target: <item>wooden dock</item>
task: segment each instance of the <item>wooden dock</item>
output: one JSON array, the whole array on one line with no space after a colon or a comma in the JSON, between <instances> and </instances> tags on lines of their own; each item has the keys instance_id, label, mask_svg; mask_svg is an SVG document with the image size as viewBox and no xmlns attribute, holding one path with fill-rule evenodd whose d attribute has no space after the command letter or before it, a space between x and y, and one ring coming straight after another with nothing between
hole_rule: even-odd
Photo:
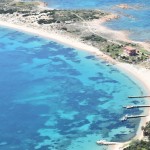
<instances>
[{"instance_id":1,"label":"wooden dock","mask_svg":"<svg viewBox=\"0 0 150 150\"><path fill-rule=\"evenodd\" d=\"M114 142L109 142L105 140L100 140L95 142L99 145L116 145L118 143Z\"/></svg>"},{"instance_id":2,"label":"wooden dock","mask_svg":"<svg viewBox=\"0 0 150 150\"><path fill-rule=\"evenodd\" d=\"M126 117L128 118L126 119L137 118L146 117L148 115L131 115Z\"/></svg>"},{"instance_id":3,"label":"wooden dock","mask_svg":"<svg viewBox=\"0 0 150 150\"><path fill-rule=\"evenodd\" d=\"M132 115L128 116L130 115L125 115L122 119L121 117L121 121L126 121L128 119L137 118L146 117L148 115Z\"/></svg>"},{"instance_id":4,"label":"wooden dock","mask_svg":"<svg viewBox=\"0 0 150 150\"><path fill-rule=\"evenodd\" d=\"M150 98L150 96L128 96L128 98Z\"/></svg>"},{"instance_id":5,"label":"wooden dock","mask_svg":"<svg viewBox=\"0 0 150 150\"><path fill-rule=\"evenodd\" d=\"M129 106L124 106L122 107L128 109L137 108L150 107L150 105L127 105Z\"/></svg>"}]
</instances>

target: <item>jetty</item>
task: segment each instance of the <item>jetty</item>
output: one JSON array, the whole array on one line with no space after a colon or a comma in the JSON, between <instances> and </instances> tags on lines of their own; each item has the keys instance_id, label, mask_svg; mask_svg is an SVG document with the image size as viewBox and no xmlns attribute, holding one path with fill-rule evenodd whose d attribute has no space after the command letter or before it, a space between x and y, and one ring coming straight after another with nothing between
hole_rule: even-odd
<instances>
[{"instance_id":1,"label":"jetty","mask_svg":"<svg viewBox=\"0 0 150 150\"><path fill-rule=\"evenodd\" d=\"M118 143L114 142L109 142L105 140L99 140L95 142L99 145L116 145Z\"/></svg>"},{"instance_id":2,"label":"jetty","mask_svg":"<svg viewBox=\"0 0 150 150\"><path fill-rule=\"evenodd\" d=\"M146 117L148 115L125 115L122 119L121 117L121 121L126 121L128 119L137 118Z\"/></svg>"},{"instance_id":3,"label":"jetty","mask_svg":"<svg viewBox=\"0 0 150 150\"><path fill-rule=\"evenodd\" d=\"M124 106L122 107L128 109L137 108L150 107L150 105L127 105L129 106Z\"/></svg>"},{"instance_id":4,"label":"jetty","mask_svg":"<svg viewBox=\"0 0 150 150\"><path fill-rule=\"evenodd\" d=\"M128 96L128 98L150 98L150 96Z\"/></svg>"}]
</instances>

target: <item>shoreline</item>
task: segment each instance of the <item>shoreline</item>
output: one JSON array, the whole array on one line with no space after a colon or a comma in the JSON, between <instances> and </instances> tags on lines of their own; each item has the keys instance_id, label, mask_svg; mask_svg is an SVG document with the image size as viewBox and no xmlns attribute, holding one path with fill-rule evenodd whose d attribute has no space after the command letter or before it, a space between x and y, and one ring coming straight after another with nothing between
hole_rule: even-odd
<instances>
[{"instance_id":1,"label":"shoreline","mask_svg":"<svg viewBox=\"0 0 150 150\"><path fill-rule=\"evenodd\" d=\"M36 35L53 41L56 42L60 43L61 44L66 44L64 45L69 46L76 49L81 50L85 50L91 53L96 56L101 58L113 64L117 63L116 62L116 61L109 56L98 50L98 48L96 48L87 44L86 44L81 41L77 39L72 38L68 36L62 35L58 33L51 31L53 32L49 33L43 30L35 29L25 26L18 25L11 23L8 24L8 22L2 21L0 21L0 26L9 28L14 29L18 31L24 32L30 34Z\"/></svg>"},{"instance_id":2,"label":"shoreline","mask_svg":"<svg viewBox=\"0 0 150 150\"><path fill-rule=\"evenodd\" d=\"M33 27L29 27L13 24L14 23L9 23L4 21L0 21L0 26L18 30L19 31L24 32L42 37L59 43L62 44L72 47L79 50L84 50L89 52L97 57L99 57L104 60L115 65L120 71L128 75L129 76L130 74L133 78L130 79L134 79L138 81L143 85L144 89L147 89L146 93L150 92L150 79L148 78L150 75L150 70L148 70L144 68L140 68L134 65L123 63L118 62L107 55L100 51L96 48L83 43L79 40L63 35L53 32L49 33L43 30L35 29L31 28ZM142 139L143 137L141 133L143 131L139 128L141 128L141 126L145 125L147 121L150 121L150 109L148 109L148 116L140 121L139 127L136 133L136 136L132 139ZM121 143L118 143L118 145L114 146L111 147L111 150L112 150L113 147L114 150L118 150L127 143L128 145L131 140L130 141ZM108 28L102 25L104 23L103 21L100 25L106 30L110 30L111 32L111 29L106 29ZM121 33L122 35L124 34L119 31L117 32L112 30L113 33L114 31L114 34ZM125 35L124 35L125 37L127 36Z\"/></svg>"},{"instance_id":3,"label":"shoreline","mask_svg":"<svg viewBox=\"0 0 150 150\"><path fill-rule=\"evenodd\" d=\"M134 78L134 81L138 81L137 85L142 85L141 89L145 90L144 91L144 94L146 94L150 93L150 77L149 79L150 74L150 70L147 69L142 67L136 66L131 64L123 63L117 63L116 66L121 72L128 75L129 76L130 74L130 78L133 80ZM146 108L146 110L144 107L143 112L143 114L147 115L146 117L142 118L141 119L141 120L138 127L136 134L132 139L126 142L121 142L116 145L112 146L109 147L109 150L123 150L123 148L127 147L132 140L142 140L144 138L143 133L143 131L141 129L142 126L145 126L148 121L150 121L150 108ZM148 98L144 98L144 102L147 104L150 104L150 102L146 99Z\"/></svg>"}]
</instances>

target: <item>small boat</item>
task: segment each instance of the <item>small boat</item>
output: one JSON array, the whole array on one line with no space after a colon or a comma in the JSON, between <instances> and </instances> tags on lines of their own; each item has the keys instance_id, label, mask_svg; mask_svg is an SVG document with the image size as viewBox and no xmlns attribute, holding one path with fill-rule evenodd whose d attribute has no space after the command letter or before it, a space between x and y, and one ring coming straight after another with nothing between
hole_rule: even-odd
<instances>
[{"instance_id":1,"label":"small boat","mask_svg":"<svg viewBox=\"0 0 150 150\"><path fill-rule=\"evenodd\" d=\"M98 144L102 144L107 141L104 140L99 140L95 142Z\"/></svg>"},{"instance_id":2,"label":"small boat","mask_svg":"<svg viewBox=\"0 0 150 150\"><path fill-rule=\"evenodd\" d=\"M128 119L128 115L126 114L125 116L121 118L121 121L126 121Z\"/></svg>"},{"instance_id":3,"label":"small boat","mask_svg":"<svg viewBox=\"0 0 150 150\"><path fill-rule=\"evenodd\" d=\"M130 109L136 107L134 106L129 105L127 106L123 106L123 108Z\"/></svg>"},{"instance_id":4,"label":"small boat","mask_svg":"<svg viewBox=\"0 0 150 150\"><path fill-rule=\"evenodd\" d=\"M95 142L100 145L115 145L117 143L113 142L108 142L105 140L99 140Z\"/></svg>"}]
</instances>

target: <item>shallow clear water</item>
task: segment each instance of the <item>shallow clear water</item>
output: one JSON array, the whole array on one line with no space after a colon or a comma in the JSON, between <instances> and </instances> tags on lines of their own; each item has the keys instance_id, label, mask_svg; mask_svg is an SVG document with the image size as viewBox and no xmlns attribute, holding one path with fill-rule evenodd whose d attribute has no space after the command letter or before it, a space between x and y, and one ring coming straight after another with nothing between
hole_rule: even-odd
<instances>
[{"instance_id":1,"label":"shallow clear water","mask_svg":"<svg viewBox=\"0 0 150 150\"><path fill-rule=\"evenodd\" d=\"M143 99L139 101L128 99L127 96L132 95L140 95L144 91L138 87L135 83L125 75L121 73L113 66L106 66L106 62L100 60L89 53L84 51L74 49L36 36L30 35L4 28L0 28L0 123L0 149L7 150L32 150L34 149L43 150L101 150L103 147L96 145L96 140L103 139L114 141L123 141L128 140L134 136L140 119L123 122L119 119L125 114L139 114L143 111L137 109L127 111L121 107L125 105L143 103Z\"/></svg>"},{"instance_id":2,"label":"shallow clear water","mask_svg":"<svg viewBox=\"0 0 150 150\"><path fill-rule=\"evenodd\" d=\"M127 1L121 0L44 0L49 3L49 7L65 9L87 9L96 8L103 9L107 11L114 12L120 15L120 19L111 21L105 24L107 26L113 29L122 30L127 30L131 32L130 38L134 40L147 41L149 41L150 39L150 1L148 0L125 0ZM131 10L131 9L124 10L116 7L114 7L118 4L123 4L121 3L126 3L132 6L140 6L140 8L136 10L136 9Z\"/></svg>"}]
</instances>

